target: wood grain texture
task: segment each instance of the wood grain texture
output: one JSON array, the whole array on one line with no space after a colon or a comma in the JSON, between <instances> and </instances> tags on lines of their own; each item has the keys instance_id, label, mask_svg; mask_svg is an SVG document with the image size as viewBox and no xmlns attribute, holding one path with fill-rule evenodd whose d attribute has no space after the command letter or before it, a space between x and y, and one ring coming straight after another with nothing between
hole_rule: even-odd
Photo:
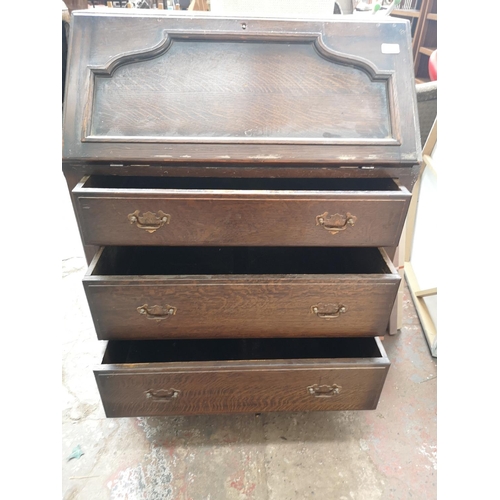
<instances>
[{"instance_id":1,"label":"wood grain texture","mask_svg":"<svg viewBox=\"0 0 500 500\"><path fill-rule=\"evenodd\" d=\"M82 228L82 223L81 219L78 215L78 205L75 198L72 194L72 191L81 179L81 174L73 170L65 170L64 173L69 194L71 196L71 200L73 208L75 214L81 241L84 251L87 263L90 264L92 260L99 248L99 246L87 244L85 244L85 239L83 235Z\"/></svg>"},{"instance_id":2,"label":"wood grain texture","mask_svg":"<svg viewBox=\"0 0 500 500\"><path fill-rule=\"evenodd\" d=\"M94 371L107 416L118 417L283 411L375 409L390 365L377 335L384 335L401 278L390 261L400 235L421 156L409 23L389 18L340 16L323 20L246 19L119 9L96 12L75 12L72 21L63 130L63 167L73 201L88 259L99 244L83 283L99 339L109 340L103 363ZM333 235L331 228L346 218L346 226ZM383 44L400 47L394 54L384 53Z\"/></svg>"},{"instance_id":3,"label":"wood grain texture","mask_svg":"<svg viewBox=\"0 0 500 500\"><path fill-rule=\"evenodd\" d=\"M337 358L333 352L324 351L324 359L287 359L212 361L203 362L137 363L113 364L112 356L105 356L105 363L94 371L107 417L122 417L256 412L297 411L366 410L376 408L390 364L383 350L372 357L362 358ZM309 387L334 388L339 392L328 396L319 396L310 392ZM362 339L368 341L380 343L377 339ZM169 397L174 391L178 393L176 397ZM157 397L148 397L150 393Z\"/></svg>"},{"instance_id":4,"label":"wood grain texture","mask_svg":"<svg viewBox=\"0 0 500 500\"><path fill-rule=\"evenodd\" d=\"M342 183L329 182L332 190L328 190L328 181L313 183L315 188L322 187L323 191L307 189L308 182L304 180L291 183L262 181L259 190L230 189L235 182L218 183L225 189L198 189L194 181L182 184L192 188L178 189L174 178L170 189L156 189L89 187L80 183L73 191L86 244L107 245L262 245L357 246L396 246L398 241L411 196L405 188L399 188L389 180L387 190L364 191L368 182L348 183L359 190L345 191ZM147 232L130 223L128 216L137 210L141 213L161 211L170 216L169 223L152 232ZM355 215L357 222L334 235L317 222L317 216L326 213L331 217L338 213L340 222L346 219L348 213ZM262 190L262 186L276 189ZM340 189L334 189L339 183Z\"/></svg>"},{"instance_id":5,"label":"wood grain texture","mask_svg":"<svg viewBox=\"0 0 500 500\"><path fill-rule=\"evenodd\" d=\"M208 269L203 266L203 260L214 261L214 254L200 253L200 258L192 250L190 260L195 260L194 275L103 275L98 272L107 266L100 263L103 253L98 254L84 280L85 289L99 339L196 338L243 337L368 336L382 335L387 327L390 313L401 279L385 255L386 271L373 269L371 274L356 273L356 266L351 273L334 271L330 274L311 274L287 273L291 268L282 266L273 259L262 269L266 274L225 274L228 268L221 263L219 268L214 265ZM137 311L144 306L176 307L176 314L158 321ZM333 319L325 319L314 313L312 308L318 305L320 313L335 314L340 304L346 308L346 312ZM152 273L157 267L158 258L149 257ZM366 273L370 273L370 256L376 249L369 248ZM169 260L169 249L161 249L165 262ZM262 251L257 258L263 261L270 258ZM308 269L317 272L323 268L319 266ZM187 273L185 269L179 269L178 274ZM120 257L108 256L113 262ZM136 252L133 259L141 259ZM347 255L354 249L346 249ZM332 260L339 258L332 254Z\"/></svg>"},{"instance_id":6,"label":"wood grain texture","mask_svg":"<svg viewBox=\"0 0 500 500\"><path fill-rule=\"evenodd\" d=\"M351 164L368 161L372 164L390 162L410 165L420 161L420 152L414 83L409 62L411 58L409 26L407 21L334 19L325 21L245 20L243 31L241 19L207 17L167 16L157 13L120 12L112 14L100 12L79 12L74 15L68 75L68 94L64 120L64 159L96 160L219 161L313 162L338 161ZM400 54L385 54L381 49L382 43L394 43L400 46Z\"/></svg>"},{"instance_id":7,"label":"wood grain texture","mask_svg":"<svg viewBox=\"0 0 500 500\"><path fill-rule=\"evenodd\" d=\"M153 60L147 52L135 57L133 62L126 64L127 56L116 62L111 73L95 74L92 108L86 141L125 142L169 142L268 143L299 141L306 143L351 143L398 142L392 129L388 87L389 75L375 82L354 60L349 67L327 58L319 53L313 42L283 42L280 36L275 41L257 40L244 43L231 41L176 39L169 42L165 39L165 50Z\"/></svg>"}]
</instances>

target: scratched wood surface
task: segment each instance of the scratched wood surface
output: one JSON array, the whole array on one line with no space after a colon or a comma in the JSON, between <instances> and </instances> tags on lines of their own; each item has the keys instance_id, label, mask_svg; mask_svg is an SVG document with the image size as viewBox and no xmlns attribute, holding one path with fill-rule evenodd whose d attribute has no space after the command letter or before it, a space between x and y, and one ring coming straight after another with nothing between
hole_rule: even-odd
<instances>
[{"instance_id":1,"label":"scratched wood surface","mask_svg":"<svg viewBox=\"0 0 500 500\"><path fill-rule=\"evenodd\" d=\"M342 179L373 179L377 178L396 179L400 185L411 191L417 179L420 166L416 165L410 167L397 165L349 165L341 163L320 164L308 163L293 164L281 163L268 164L262 160L257 160L249 164L236 164L216 162L209 162L197 163L191 162L181 163L173 161L166 165L151 158L147 161L137 163L118 160L114 162L98 161L93 162L81 161L63 161L63 171L66 177L71 179L73 184L69 185L70 192L84 176L145 176L154 177L160 180L165 177L184 177L192 179L202 177L237 178L247 179L254 178L271 178L283 179L287 178Z\"/></svg>"},{"instance_id":2,"label":"scratched wood surface","mask_svg":"<svg viewBox=\"0 0 500 500\"><path fill-rule=\"evenodd\" d=\"M302 179L194 179L174 178L161 180L157 178L96 177L79 184L73 192L86 245L249 245L368 246L397 246L411 196L405 188L399 187L391 179L326 179L322 180ZM170 217L167 224L159 225L151 232L130 222L129 215L137 211L141 214L162 212ZM317 221L322 214L327 219L338 215L336 224L341 230L337 232L329 230L330 226ZM349 214L356 216L355 225L346 224Z\"/></svg>"},{"instance_id":3,"label":"scratched wood surface","mask_svg":"<svg viewBox=\"0 0 500 500\"><path fill-rule=\"evenodd\" d=\"M411 68L410 36L408 22L392 19L335 19L320 21L216 18L212 16L173 16L155 12L103 12L81 11L74 14L69 62L67 99L64 114L64 161L126 160L252 162L331 162L383 164L388 162L414 165L421 159L414 84Z\"/></svg>"},{"instance_id":4,"label":"scratched wood surface","mask_svg":"<svg viewBox=\"0 0 500 500\"><path fill-rule=\"evenodd\" d=\"M368 410L376 407L390 364L378 339L320 339L300 346L300 339L272 340L275 352L267 352L267 344L256 345L259 341L246 339L243 348L226 347L233 357L229 360L215 354L222 349L219 341L206 341L202 348L205 352L210 350L217 361L191 361L181 355L177 360L175 343L149 346L143 341L127 347L127 342L110 342L102 365L94 371L107 417L116 417L288 411ZM170 362L148 361L148 354L135 354L141 361L127 359L127 351L134 349L141 351L154 350L153 360L162 359L158 352L165 351ZM337 348L336 341L354 343L348 348ZM192 343L187 348L197 351L196 341L183 341ZM290 352L287 345L299 341ZM275 351L281 352L281 357L276 357Z\"/></svg>"},{"instance_id":5,"label":"scratched wood surface","mask_svg":"<svg viewBox=\"0 0 500 500\"><path fill-rule=\"evenodd\" d=\"M105 247L95 258L84 280L85 289L98 337L104 339L195 338L240 337L375 336L384 334L398 288L400 278L384 251L373 248L334 248L156 247ZM176 314L165 314L171 307Z\"/></svg>"}]
</instances>

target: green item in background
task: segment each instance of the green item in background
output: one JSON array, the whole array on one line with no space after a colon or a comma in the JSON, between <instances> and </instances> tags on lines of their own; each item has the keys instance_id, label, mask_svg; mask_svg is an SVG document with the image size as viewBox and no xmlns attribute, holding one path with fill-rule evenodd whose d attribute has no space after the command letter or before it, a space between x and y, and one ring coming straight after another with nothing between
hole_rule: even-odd
<instances>
[{"instance_id":1,"label":"green item in background","mask_svg":"<svg viewBox=\"0 0 500 500\"><path fill-rule=\"evenodd\" d=\"M69 461L72 459L78 459L84 454L82 450L80 445L77 445L73 450L67 460Z\"/></svg>"}]
</instances>

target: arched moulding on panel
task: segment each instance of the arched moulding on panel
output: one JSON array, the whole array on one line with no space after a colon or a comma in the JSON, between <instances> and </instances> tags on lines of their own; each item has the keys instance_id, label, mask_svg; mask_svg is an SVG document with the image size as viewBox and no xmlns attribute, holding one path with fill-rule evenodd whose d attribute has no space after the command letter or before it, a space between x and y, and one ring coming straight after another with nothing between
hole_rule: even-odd
<instances>
[{"instance_id":1,"label":"arched moulding on panel","mask_svg":"<svg viewBox=\"0 0 500 500\"><path fill-rule=\"evenodd\" d=\"M401 144L397 108L394 103L393 72L380 70L371 62L361 57L338 52L326 45L321 34L278 33L238 36L233 33L168 32L160 43L153 47L116 56L105 65L89 67L90 86L82 134L82 142L183 143L298 144L397 146Z\"/></svg>"}]
</instances>

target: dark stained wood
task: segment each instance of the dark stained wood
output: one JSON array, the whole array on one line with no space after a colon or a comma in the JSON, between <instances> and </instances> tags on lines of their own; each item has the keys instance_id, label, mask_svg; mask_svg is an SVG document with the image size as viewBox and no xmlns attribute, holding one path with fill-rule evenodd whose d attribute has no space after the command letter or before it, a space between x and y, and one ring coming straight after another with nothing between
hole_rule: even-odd
<instances>
[{"instance_id":1,"label":"dark stained wood","mask_svg":"<svg viewBox=\"0 0 500 500\"><path fill-rule=\"evenodd\" d=\"M105 249L96 256L84 280L84 286L99 339L259 337L363 336L384 334L401 279L383 250L343 248L267 248L165 248L115 247ZM139 313L143 306L157 309L156 313ZM175 308L175 314L165 314L169 308ZM346 312L338 313L339 307L344 307ZM317 306L319 315L312 309Z\"/></svg>"},{"instance_id":2,"label":"dark stained wood","mask_svg":"<svg viewBox=\"0 0 500 500\"><path fill-rule=\"evenodd\" d=\"M378 178L395 179L399 185L411 191L416 181L419 171L419 165L400 167L391 166L361 165L354 166L331 164L299 164L295 165L285 164L275 164L271 166L262 160L247 164L193 163L184 165L174 162L164 165L152 162L146 163L132 164L125 162L63 162L63 172L78 175L78 180L87 175L149 176L161 178L166 177L187 177L191 178L206 177L249 178L292 178L339 179L356 178L369 179Z\"/></svg>"},{"instance_id":3,"label":"dark stained wood","mask_svg":"<svg viewBox=\"0 0 500 500\"><path fill-rule=\"evenodd\" d=\"M76 201L74 196L71 196L72 205L75 212L78 227L87 263L89 265L96 253L100 246L93 245L89 245L85 244L85 239L82 233L82 222L76 213L77 209ZM69 192L71 193L72 191L81 179L81 175L74 171L70 170L65 170L64 173Z\"/></svg>"},{"instance_id":4,"label":"dark stained wood","mask_svg":"<svg viewBox=\"0 0 500 500\"><path fill-rule=\"evenodd\" d=\"M84 179L73 191L86 244L105 245L238 245L273 246L290 245L329 246L397 246L411 196L405 188L397 186L392 180L378 179L326 179L322 180L300 179L193 179L177 178L161 180L157 178L97 178ZM162 212L170 216L168 223L157 225L158 229L147 231L130 222L130 215L137 211L141 214ZM337 215L338 232L328 230L329 226L318 222L318 217L325 214L325 219ZM357 218L353 226L347 225L348 213Z\"/></svg>"},{"instance_id":5,"label":"dark stained wood","mask_svg":"<svg viewBox=\"0 0 500 500\"><path fill-rule=\"evenodd\" d=\"M217 35L204 35L199 40L194 32L188 39L172 34L165 37L160 43L159 56L151 58L153 50L136 55L130 63L127 55L107 66L94 70L93 99L86 140L108 142L167 142L256 143L295 142L301 140L307 143L389 143L398 141L392 131L388 88L390 76L381 73L372 75L353 59L351 67L339 63L334 53L319 54L318 37L292 38L283 44L282 35L273 40L262 38L255 40L217 41ZM258 68L252 78L248 78L249 68ZM308 69L297 73L297 67Z\"/></svg>"},{"instance_id":6,"label":"dark stained wood","mask_svg":"<svg viewBox=\"0 0 500 500\"><path fill-rule=\"evenodd\" d=\"M288 411L368 410L376 408L390 364L378 338L359 339L315 339L305 343L299 339L243 340L239 341L231 340L232 344L224 348L220 341L207 341L199 348L193 340L183 349L171 343L150 345L142 341L131 346L126 342L109 342L103 365L94 370L96 379L107 417L118 417ZM202 351L201 360L211 354L213 361L190 361L194 358L183 355L183 351ZM229 351L229 358L219 353L224 350ZM162 361L161 352L165 352L167 362ZM155 361L148 361L147 350ZM134 348L137 352L131 356L127 354ZM182 352L176 357L177 350Z\"/></svg>"},{"instance_id":7,"label":"dark stained wood","mask_svg":"<svg viewBox=\"0 0 500 500\"><path fill-rule=\"evenodd\" d=\"M88 0L63 0L66 5L68 9L69 13L71 13L75 10L88 9Z\"/></svg>"},{"instance_id":8,"label":"dark stained wood","mask_svg":"<svg viewBox=\"0 0 500 500\"><path fill-rule=\"evenodd\" d=\"M127 9L76 12L72 19L63 125L63 166L88 260L96 251L83 282L98 339L109 340L103 364L94 371L107 417L282 411L375 409L390 365L377 335L384 335L401 278L389 259L397 245L421 158L409 23L389 18L339 16L323 20L291 20L231 18Z\"/></svg>"},{"instance_id":9,"label":"dark stained wood","mask_svg":"<svg viewBox=\"0 0 500 500\"><path fill-rule=\"evenodd\" d=\"M330 162L382 164L389 162L412 165L420 161L420 152L415 92L411 70L410 35L407 22L393 19L357 20L347 18L316 21L223 19L208 16L166 15L160 12L117 12L75 12L72 29L72 51L69 63L67 104L64 119L64 160L203 161L233 162L264 161L269 163ZM388 43L394 53L383 49Z\"/></svg>"}]
</instances>

